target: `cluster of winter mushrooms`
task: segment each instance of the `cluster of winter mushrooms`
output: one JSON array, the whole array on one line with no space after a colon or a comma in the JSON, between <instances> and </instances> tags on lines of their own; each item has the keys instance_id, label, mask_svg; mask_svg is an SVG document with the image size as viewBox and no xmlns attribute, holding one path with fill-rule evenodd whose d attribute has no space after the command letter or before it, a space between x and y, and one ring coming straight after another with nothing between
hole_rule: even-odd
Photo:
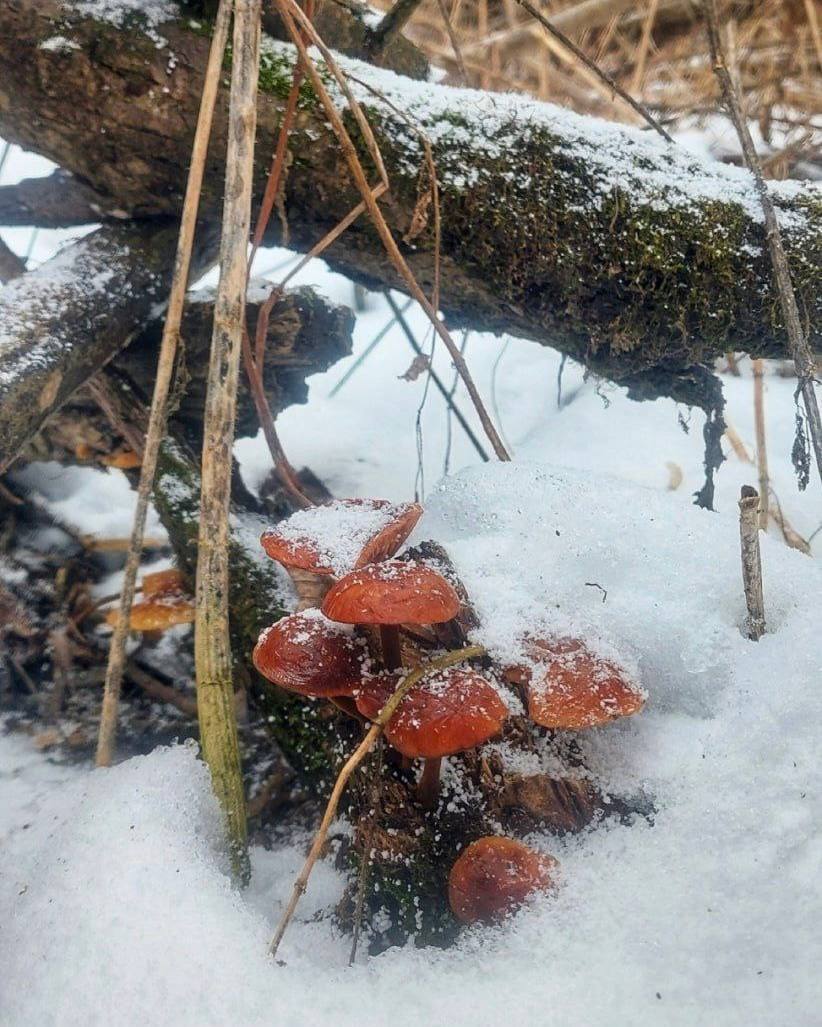
<instances>
[{"instance_id":1,"label":"cluster of winter mushrooms","mask_svg":"<svg viewBox=\"0 0 822 1027\"><path fill-rule=\"evenodd\" d=\"M373 722L410 670L419 669L465 633L458 625L470 618L470 604L449 563L408 553L396 557L423 512L417 503L394 505L382 500L341 500L297 513L261 537L266 552L289 571L298 595L297 611L264 630L252 655L256 668L268 681L305 697L330 700L349 715ZM515 691L524 696L531 722L551 730L584 730L636 712L643 706L644 694L621 668L595 655L582 640L530 638L523 643L527 661L515 666L497 666L486 653L474 666L453 666L428 673L408 692L385 727L385 738L407 768L415 760L423 761L415 798L425 810L437 806L441 760L480 746L501 735ZM468 844L449 872L449 902L454 915L464 923L494 921L519 905L532 892L549 889L556 881L556 861L511 838L488 836Z\"/></svg>"}]
</instances>

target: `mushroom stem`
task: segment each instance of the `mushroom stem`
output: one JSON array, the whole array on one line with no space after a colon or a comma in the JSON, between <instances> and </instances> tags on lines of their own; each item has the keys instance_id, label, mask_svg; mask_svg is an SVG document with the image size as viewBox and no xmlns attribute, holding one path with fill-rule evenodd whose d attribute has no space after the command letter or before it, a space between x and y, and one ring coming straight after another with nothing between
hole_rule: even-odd
<instances>
[{"instance_id":1,"label":"mushroom stem","mask_svg":"<svg viewBox=\"0 0 822 1027\"><path fill-rule=\"evenodd\" d=\"M402 657L398 625L382 624L379 627L384 666L389 671L398 670L402 665Z\"/></svg>"},{"instance_id":2,"label":"mushroom stem","mask_svg":"<svg viewBox=\"0 0 822 1027\"><path fill-rule=\"evenodd\" d=\"M333 582L333 578L294 567L286 567L292 580L298 599L296 612L301 612L307 609L320 607Z\"/></svg>"},{"instance_id":3,"label":"mushroom stem","mask_svg":"<svg viewBox=\"0 0 822 1027\"><path fill-rule=\"evenodd\" d=\"M425 759L423 771L418 784L417 797L421 805L426 809L433 809L436 804L439 792L440 773L442 757Z\"/></svg>"}]
</instances>

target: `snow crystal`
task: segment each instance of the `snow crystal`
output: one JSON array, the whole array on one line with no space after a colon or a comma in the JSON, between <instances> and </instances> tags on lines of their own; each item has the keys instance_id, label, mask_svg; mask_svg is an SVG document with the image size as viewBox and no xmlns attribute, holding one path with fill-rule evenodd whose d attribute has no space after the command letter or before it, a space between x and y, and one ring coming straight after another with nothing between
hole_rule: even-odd
<instances>
[{"instance_id":1,"label":"snow crystal","mask_svg":"<svg viewBox=\"0 0 822 1027\"><path fill-rule=\"evenodd\" d=\"M402 513L402 505L392 505L385 502L375 506L374 501L355 502L342 500L298 511L276 526L276 535L288 542L308 544L315 548L319 565L331 567L337 576L343 575L352 569L366 543L386 527Z\"/></svg>"},{"instance_id":2,"label":"snow crystal","mask_svg":"<svg viewBox=\"0 0 822 1027\"><path fill-rule=\"evenodd\" d=\"M40 44L39 49L49 52L64 53L81 48L78 43L61 35L56 35L44 41Z\"/></svg>"},{"instance_id":3,"label":"snow crystal","mask_svg":"<svg viewBox=\"0 0 822 1027\"><path fill-rule=\"evenodd\" d=\"M178 5L170 0L64 0L63 8L121 27L125 25L129 19L138 16L142 17L146 33L160 49L168 43L156 30L159 25L179 18L180 12Z\"/></svg>"}]
</instances>

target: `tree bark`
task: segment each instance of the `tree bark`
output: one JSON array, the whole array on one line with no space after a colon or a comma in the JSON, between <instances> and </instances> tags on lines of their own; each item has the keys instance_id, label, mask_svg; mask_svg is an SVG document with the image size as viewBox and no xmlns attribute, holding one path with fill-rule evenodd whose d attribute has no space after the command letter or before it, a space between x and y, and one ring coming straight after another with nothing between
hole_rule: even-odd
<instances>
[{"instance_id":1,"label":"tree bark","mask_svg":"<svg viewBox=\"0 0 822 1027\"><path fill-rule=\"evenodd\" d=\"M748 178L733 169L701 163L686 153L614 124L608 126L521 98L484 96L402 79L346 60L342 65L386 95L430 136L442 188L442 306L452 324L515 334L551 344L615 381L637 385L647 394L670 390L680 371L733 348L765 356L785 355L785 336L764 245L764 230ZM135 217L177 212L208 41L182 21L159 26L151 36L132 23L127 30L80 15L54 0L12 0L0 9L0 133L53 158ZM273 229L278 238L287 220L290 245L307 249L358 202L337 147L310 88L304 87L282 212ZM800 302L809 324L819 326L822 303L822 202L810 187L773 187ZM383 151L392 189L383 207L395 236L408 233L418 201L423 154L418 135L386 102L357 86ZM290 82L294 53L290 45L267 42L260 85L257 186L259 195ZM334 267L373 285L402 287L388 267L371 226L361 218L326 253ZM226 125L224 109L217 120L204 201L214 211L220 206ZM404 251L423 288L433 281L433 228L427 224ZM71 49L40 48L59 29Z\"/></svg>"},{"instance_id":2,"label":"tree bark","mask_svg":"<svg viewBox=\"0 0 822 1027\"><path fill-rule=\"evenodd\" d=\"M176 228L151 225L107 226L76 243L38 269L15 280L0 290L0 474L4 471L35 432L93 374L136 336L167 296L176 239ZM201 246L195 262L202 272L207 255Z\"/></svg>"}]
</instances>

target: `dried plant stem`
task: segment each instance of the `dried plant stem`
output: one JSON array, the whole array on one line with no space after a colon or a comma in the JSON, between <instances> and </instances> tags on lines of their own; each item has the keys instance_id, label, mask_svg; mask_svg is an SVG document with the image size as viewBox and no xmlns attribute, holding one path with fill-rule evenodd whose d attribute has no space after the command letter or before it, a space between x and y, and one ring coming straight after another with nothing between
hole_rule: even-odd
<instances>
[{"instance_id":1,"label":"dried plant stem","mask_svg":"<svg viewBox=\"0 0 822 1027\"><path fill-rule=\"evenodd\" d=\"M236 400L244 320L247 272L247 248L250 229L260 36L260 0L235 0L230 113L220 259L220 275L216 298L204 420L201 499L196 584L195 657L200 738L204 758L209 767L214 791L225 815L234 872L239 879L247 879L246 818L235 713L231 650L229 636L229 576L228 557L229 507Z\"/></svg>"},{"instance_id":2,"label":"dried plant stem","mask_svg":"<svg viewBox=\"0 0 822 1027\"><path fill-rule=\"evenodd\" d=\"M165 431L166 409L180 333L180 326L188 281L197 214L211 128L231 15L232 0L221 0L214 24L211 46L193 145L171 288L158 361L154 390L145 439L136 506L121 595L121 614L111 640L106 674L96 757L97 766L110 766L114 755L119 700L125 664L125 645L128 633L137 572L141 556L148 506L156 472L158 453Z\"/></svg>"},{"instance_id":3,"label":"dried plant stem","mask_svg":"<svg viewBox=\"0 0 822 1027\"><path fill-rule=\"evenodd\" d=\"M541 24L544 29L567 49L587 68L608 85L610 89L624 101L668 142L673 143L673 139L653 115L649 112L645 106L638 102L627 92L606 72L593 61L563 32L559 29L528 0L516 0L516 2Z\"/></svg>"},{"instance_id":4,"label":"dried plant stem","mask_svg":"<svg viewBox=\"0 0 822 1027\"><path fill-rule=\"evenodd\" d=\"M768 468L767 445L764 411L764 363L762 359L753 360L754 392L754 407L757 463L760 501L759 510L759 527L766 532L769 520L769 492L770 488Z\"/></svg>"},{"instance_id":5,"label":"dried plant stem","mask_svg":"<svg viewBox=\"0 0 822 1027\"><path fill-rule=\"evenodd\" d=\"M379 150L367 121L331 54L294 0L276 0L278 9L285 25L304 62L309 77L339 141L353 178L390 260L405 283L409 293L424 310L434 329L443 341L462 379L496 455L502 461L510 460L509 455L486 410L463 356L435 308L425 295L404 258L373 195L355 148L338 111L309 55L295 23L301 26L320 50L329 69L337 80L349 104L382 180L387 182L387 177Z\"/></svg>"},{"instance_id":6,"label":"dried plant stem","mask_svg":"<svg viewBox=\"0 0 822 1027\"><path fill-rule=\"evenodd\" d=\"M743 485L739 502L740 518L740 531L743 584L748 612L747 629L748 637L752 640L759 640L765 630L765 619L758 522L759 496L754 488Z\"/></svg>"},{"instance_id":7,"label":"dried plant stem","mask_svg":"<svg viewBox=\"0 0 822 1027\"><path fill-rule=\"evenodd\" d=\"M754 177L758 197L764 214L766 239L771 260L777 292L788 339L788 346L794 361L798 382L798 391L803 397L811 442L819 474L822 480L822 421L814 388L815 364L806 334L803 330L780 230L774 207L763 176L761 164L742 110L737 90L725 59L715 0L703 0L710 49L715 74L720 84L724 101L740 141L746 165Z\"/></svg>"},{"instance_id":8,"label":"dried plant stem","mask_svg":"<svg viewBox=\"0 0 822 1027\"><path fill-rule=\"evenodd\" d=\"M639 45L636 63L631 83L631 93L641 93L647 58L651 44L651 36L659 5L659 0L651 0L644 20L641 38Z\"/></svg>"},{"instance_id":9,"label":"dried plant stem","mask_svg":"<svg viewBox=\"0 0 822 1027\"><path fill-rule=\"evenodd\" d=\"M452 651L414 670L402 680L379 714L360 744L343 766L335 783L323 817L305 863L295 882L290 900L271 943L270 952L275 955L301 896L305 891L312 869L320 854L330 826L336 815L340 799L351 776L372 749L389 721L410 689L428 674L483 655L486 651L480 646L471 646Z\"/></svg>"},{"instance_id":10,"label":"dried plant stem","mask_svg":"<svg viewBox=\"0 0 822 1027\"><path fill-rule=\"evenodd\" d=\"M368 55L373 60L377 60L401 31L419 6L422 0L396 0L392 7L382 18L372 34L368 47Z\"/></svg>"},{"instance_id":11,"label":"dried plant stem","mask_svg":"<svg viewBox=\"0 0 822 1027\"><path fill-rule=\"evenodd\" d=\"M377 744L377 751L373 763L373 783L371 789L372 799L371 820L367 828L364 840L354 913L352 942L349 955L349 967L355 963L362 926L363 913L369 881L369 875L372 859L375 830L380 814L382 794L382 776L384 741L380 737Z\"/></svg>"}]
</instances>

